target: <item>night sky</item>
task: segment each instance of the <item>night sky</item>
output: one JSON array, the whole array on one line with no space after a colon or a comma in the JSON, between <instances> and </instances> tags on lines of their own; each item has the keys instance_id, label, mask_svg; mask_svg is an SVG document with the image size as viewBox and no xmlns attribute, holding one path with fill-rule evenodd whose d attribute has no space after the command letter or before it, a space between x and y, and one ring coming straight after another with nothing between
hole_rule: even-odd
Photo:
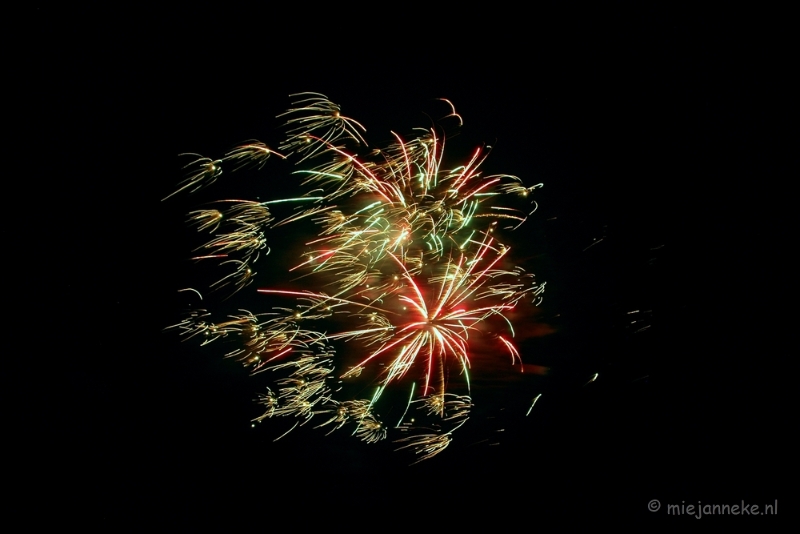
<instances>
[{"instance_id":1,"label":"night sky","mask_svg":"<svg viewBox=\"0 0 800 534\"><path fill-rule=\"evenodd\" d=\"M690 520L646 511L651 498L666 503L770 503L785 496L790 416L785 369L793 350L783 342L789 297L781 276L793 240L788 220L786 71L780 55L788 40L774 24L781 14L682 12L664 9L521 13L494 8L459 20L410 8L401 15L375 5L369 13L180 13L70 13L36 9L25 14L26 35L12 66L22 73L12 81L25 118L20 128L26 169L4 230L11 296L19 296L22 329L14 358L21 359L20 434L27 475L20 483L22 502L112 527L130 521L183 520L344 522L373 529L366 516L432 529L484 517L532 529L542 516L641 518L653 523ZM221 183L196 199L185 194L161 203L182 178L180 152L220 156L242 141L257 139L275 145L290 93L321 92L367 127L367 139L381 145L394 132L429 126L439 98L452 100L466 124L448 146L457 157L484 143L493 147L484 171L519 175L528 186L541 182L538 212L509 239L527 268L548 284L534 332L520 342L524 363L550 368L546 375L524 375L493 362L473 390L474 415L443 454L414 466L391 442L369 446L345 434L303 428L273 442L288 426L280 419L249 427L260 410L252 401L265 385L215 347L182 342L162 329L181 320L193 266L184 215L202 200L234 194L274 198L290 188L284 183ZM529 417L524 414L538 393L541 397Z\"/></svg>"}]
</instances>

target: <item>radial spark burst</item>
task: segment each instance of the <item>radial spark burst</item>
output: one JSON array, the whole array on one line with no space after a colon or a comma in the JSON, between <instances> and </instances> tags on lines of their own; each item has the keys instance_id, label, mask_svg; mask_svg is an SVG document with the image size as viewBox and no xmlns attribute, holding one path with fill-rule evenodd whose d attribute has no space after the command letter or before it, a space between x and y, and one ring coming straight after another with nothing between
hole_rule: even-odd
<instances>
[{"instance_id":1,"label":"radial spark burst","mask_svg":"<svg viewBox=\"0 0 800 534\"><path fill-rule=\"evenodd\" d=\"M195 249L194 261L217 263L225 273L208 287L228 299L253 283L265 311L257 313L241 309L215 322L210 311L197 309L173 327L186 339L199 338L204 345L222 339L235 343L227 354L272 382L256 401L266 409L256 422L279 416L296 419L293 427L308 423L332 431L349 427L353 435L372 444L396 433L397 449L412 449L420 461L431 457L448 447L454 431L467 421L471 407L470 370L476 344L496 346L495 353L505 353L510 365L521 364L510 313L524 300L538 305L545 285L509 261L511 249L499 236L519 227L536 208L531 195L541 184L528 187L512 175L483 175L480 168L488 154L484 147L476 148L466 163L454 167L444 166L444 132L441 125L419 130L409 139L392 132L394 142L378 150L366 144L363 125L342 115L340 107L318 93L302 93L282 116L286 121L286 138L277 152L257 141L249 141L218 160L192 155L187 176L174 193L201 190L227 172L269 172L268 157L293 160L301 167L293 173L301 194L264 202L230 199L188 213L190 224L209 240ZM268 244L289 225L309 234L276 257ZM295 254L296 259L286 266L282 280L258 281L255 266L276 259L276 265ZM392 425L381 419L381 408L402 398L402 417ZM450 126L461 127L461 118L447 100L451 112L442 120ZM270 193L281 187L274 174L264 188Z\"/></svg>"}]
</instances>

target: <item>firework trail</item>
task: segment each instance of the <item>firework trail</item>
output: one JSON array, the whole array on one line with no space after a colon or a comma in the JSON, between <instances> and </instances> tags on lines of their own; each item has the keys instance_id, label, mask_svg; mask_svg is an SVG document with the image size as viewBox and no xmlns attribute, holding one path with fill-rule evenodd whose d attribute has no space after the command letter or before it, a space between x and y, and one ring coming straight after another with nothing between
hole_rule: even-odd
<instances>
[{"instance_id":1,"label":"firework trail","mask_svg":"<svg viewBox=\"0 0 800 534\"><path fill-rule=\"evenodd\" d=\"M227 287L227 299L255 281L255 266L271 252L267 241L290 224L309 232L302 251L285 271L285 286L260 287L254 292L263 298L265 313L242 310L215 323L207 310L195 310L173 327L184 339L199 338L204 345L225 338L236 343L227 355L269 378L273 384L257 401L266 410L255 422L274 417L294 417L296 426L315 420L314 426L332 431L347 427L360 439L373 444L396 432L400 449L411 449L421 461L446 449L454 431L467 421L472 404L469 376L475 343L491 343L514 364L521 363L509 314L523 300L538 304L545 286L520 267L509 264L511 247L500 241L499 234L518 228L536 208L531 195L542 184L526 187L512 175L482 175L480 168L488 153L483 147L476 148L466 163L452 168L444 166L445 135L439 127L418 130L410 140L392 132L394 142L380 149L370 148L364 138L365 128L320 93L295 94L293 106L281 116L286 120L286 139L275 151L253 140L214 160L191 153L186 177L173 194L197 191L218 180L223 172L263 170L272 156L302 164L294 173L304 194L265 202L229 199L189 213L189 223L210 240L195 249L193 260L217 262L226 274L209 285L212 291ZM380 411L391 391L404 391L405 412L393 428L381 420ZM444 119L458 127L462 120L449 101L451 113ZM306 289L295 289L296 280ZM293 251L281 251L282 259Z\"/></svg>"}]
</instances>

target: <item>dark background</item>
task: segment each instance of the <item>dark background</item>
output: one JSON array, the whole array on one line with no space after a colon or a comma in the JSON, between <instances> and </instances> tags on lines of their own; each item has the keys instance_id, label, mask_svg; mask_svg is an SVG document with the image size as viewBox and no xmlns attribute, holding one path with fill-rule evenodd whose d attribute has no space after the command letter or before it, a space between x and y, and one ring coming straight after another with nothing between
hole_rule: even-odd
<instances>
[{"instance_id":1,"label":"dark background","mask_svg":"<svg viewBox=\"0 0 800 534\"><path fill-rule=\"evenodd\" d=\"M790 461L787 362L794 350L783 342L791 298L781 275L794 239L789 227L787 65L781 58L789 40L779 23L786 14L693 12L655 8L523 13L491 6L483 12L435 14L419 8L380 6L357 14L284 5L271 12L64 12L39 8L26 13L11 84L20 96L7 104L22 116L19 153L25 160L4 229L11 298L19 297L20 324L6 339L19 341L10 357L25 364L13 384L24 386L13 416L23 424L21 502L111 525L140 519L362 522L362 514L435 527L486 516L505 524L554 512L568 516L668 519L664 510L650 515L646 503L770 503L780 498ZM451 99L466 124L450 145L465 152L483 142L494 146L485 170L512 174L545 187L537 192L540 209L512 240L547 288L538 320L554 333L522 342L524 363L550 367L549 375L476 377L475 413L444 454L415 466L389 443L369 446L347 436L302 429L274 442L286 427L280 420L249 428L259 409L251 402L264 385L213 347L181 342L161 329L180 320L191 263L183 220L196 201L187 195L161 202L182 177L180 152L219 156L241 141L256 138L275 145L280 114L297 91L320 91L367 127L367 138L380 145L394 131L429 125L439 97ZM275 181L254 193L273 197L282 186ZM537 393L543 394L530 416L524 414Z\"/></svg>"}]
</instances>

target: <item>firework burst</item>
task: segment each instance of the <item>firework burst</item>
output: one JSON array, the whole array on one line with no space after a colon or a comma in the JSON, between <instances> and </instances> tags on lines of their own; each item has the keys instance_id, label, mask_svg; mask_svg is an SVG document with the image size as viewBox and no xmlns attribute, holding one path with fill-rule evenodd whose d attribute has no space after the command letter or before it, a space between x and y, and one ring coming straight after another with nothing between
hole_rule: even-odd
<instances>
[{"instance_id":1,"label":"firework burst","mask_svg":"<svg viewBox=\"0 0 800 534\"><path fill-rule=\"evenodd\" d=\"M526 187L513 175L483 175L480 169L488 151L479 146L462 166L444 167L444 133L438 126L418 131L410 140L392 132L394 141L381 149L368 147L361 124L342 115L340 108L318 93L297 94L291 108L283 114L288 132L277 153L259 141L250 141L217 160L194 155L186 177L175 193L198 190L217 180L223 171L262 170L272 155L304 164L294 172L305 194L265 202L226 200L189 214L189 223L212 238L195 249L194 260L217 262L227 274L208 285L215 291L227 285L233 294L256 282L255 263L268 261L270 238L289 224L310 230L303 249L285 271L285 284L257 288L267 311L257 314L243 309L215 323L207 310L196 310L174 327L185 338L203 338L203 345L221 339L235 340L235 347L226 354L273 381L258 401L266 410L255 421L276 417L294 418L296 427L313 419L330 432L347 427L364 442L377 442L397 431L399 449L412 449L420 460L430 458L448 446L453 432L467 421L472 403L469 378L475 342L491 342L508 356L511 365L521 363L509 314L523 300L538 304L545 285L509 261L511 247L501 242L498 234L518 228L536 208L531 195L542 184ZM409 391L402 418L392 427L381 420L380 411L389 390ZM451 112L444 120L460 127L461 119L448 100ZM305 289L293 289L296 280Z\"/></svg>"}]
</instances>

